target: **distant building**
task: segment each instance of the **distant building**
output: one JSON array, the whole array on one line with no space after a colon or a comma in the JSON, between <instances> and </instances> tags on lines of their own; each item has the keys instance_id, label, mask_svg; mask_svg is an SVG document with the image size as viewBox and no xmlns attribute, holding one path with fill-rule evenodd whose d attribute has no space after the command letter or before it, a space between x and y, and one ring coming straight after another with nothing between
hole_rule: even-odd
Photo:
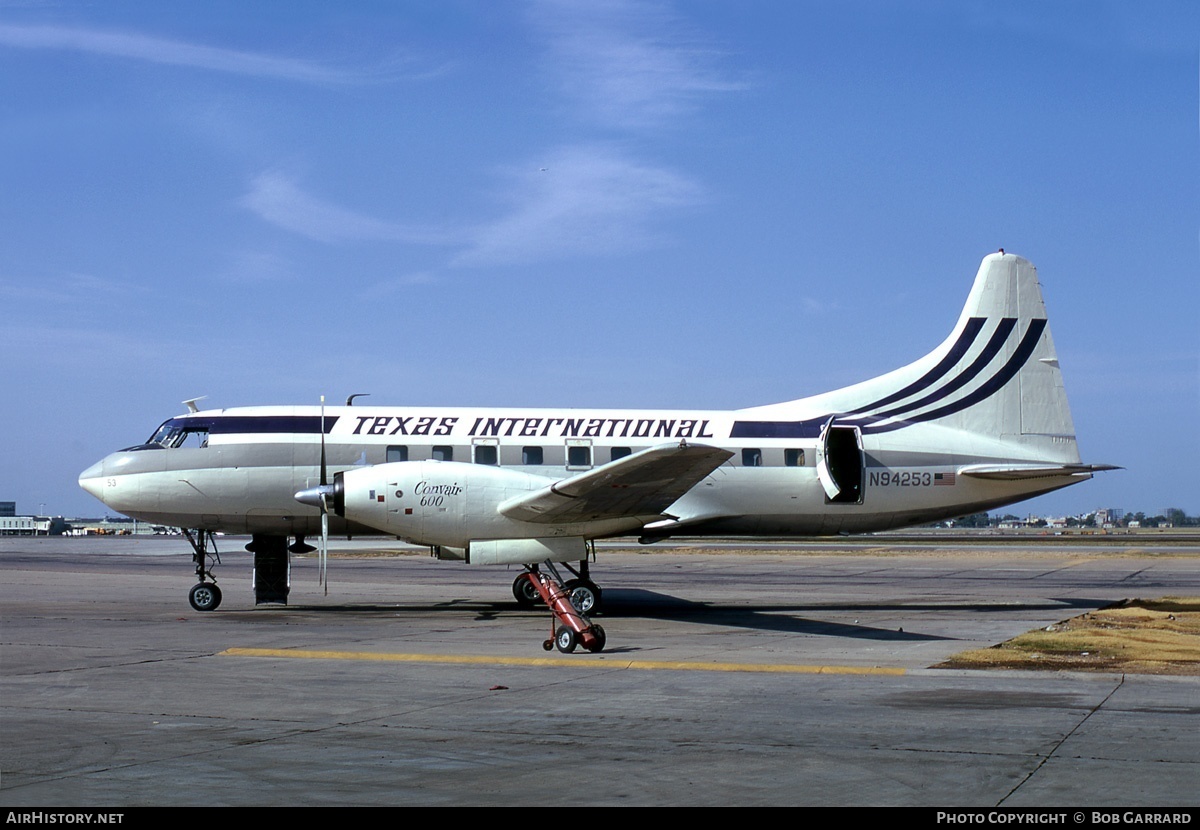
<instances>
[{"instance_id":1,"label":"distant building","mask_svg":"<svg viewBox=\"0 0 1200 830\"><path fill-rule=\"evenodd\" d=\"M0 536L25 535L48 535L50 528L50 520L27 516L16 517L0 516Z\"/></svg>"},{"instance_id":2,"label":"distant building","mask_svg":"<svg viewBox=\"0 0 1200 830\"><path fill-rule=\"evenodd\" d=\"M16 517L15 501L0 501L0 517Z\"/></svg>"}]
</instances>

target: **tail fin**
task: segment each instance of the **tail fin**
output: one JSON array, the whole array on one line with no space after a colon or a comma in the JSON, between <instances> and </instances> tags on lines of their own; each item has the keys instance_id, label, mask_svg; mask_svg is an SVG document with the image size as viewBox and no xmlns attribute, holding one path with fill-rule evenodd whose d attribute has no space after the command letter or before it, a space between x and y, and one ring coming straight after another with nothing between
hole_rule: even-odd
<instances>
[{"instance_id":1,"label":"tail fin","mask_svg":"<svg viewBox=\"0 0 1200 830\"><path fill-rule=\"evenodd\" d=\"M1028 435L1074 438L1074 429L1035 267L1027 260L1011 254L997 253L984 258L956 328L941 346L917 362L877 379L873 385L889 381L898 388L890 394L856 404L848 412L870 424L869 431L884 431L913 423L930 422L1010 440Z\"/></svg>"},{"instance_id":2,"label":"tail fin","mask_svg":"<svg viewBox=\"0 0 1200 830\"><path fill-rule=\"evenodd\" d=\"M1038 448L1038 456L1064 463L1079 462L1073 425L1034 265L1023 258L1001 252L984 257L962 313L952 333L940 346L916 362L874 379L816 397L739 413L770 417L800 416L803 421L770 421L781 429L774 433L806 434L832 417L842 425L857 425L866 434L896 431L916 424L929 423Z\"/></svg>"}]
</instances>

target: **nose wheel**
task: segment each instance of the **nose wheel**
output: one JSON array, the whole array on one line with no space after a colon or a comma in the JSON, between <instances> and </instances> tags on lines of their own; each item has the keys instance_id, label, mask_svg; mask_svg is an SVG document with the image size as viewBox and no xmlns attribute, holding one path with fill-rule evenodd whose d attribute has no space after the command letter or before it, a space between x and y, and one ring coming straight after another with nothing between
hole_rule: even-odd
<instances>
[{"instance_id":1,"label":"nose wheel","mask_svg":"<svg viewBox=\"0 0 1200 830\"><path fill-rule=\"evenodd\" d=\"M189 602L196 611L213 611L220 605L222 594L218 586L211 582L200 582L191 588L189 592Z\"/></svg>"},{"instance_id":2,"label":"nose wheel","mask_svg":"<svg viewBox=\"0 0 1200 830\"><path fill-rule=\"evenodd\" d=\"M190 589L188 596L190 605L197 611L213 611L221 604L222 594L211 572L210 559L214 563L220 563L219 555L213 535L210 531L181 528L183 534L193 549L193 561L195 565L195 572L200 581Z\"/></svg>"}]
</instances>

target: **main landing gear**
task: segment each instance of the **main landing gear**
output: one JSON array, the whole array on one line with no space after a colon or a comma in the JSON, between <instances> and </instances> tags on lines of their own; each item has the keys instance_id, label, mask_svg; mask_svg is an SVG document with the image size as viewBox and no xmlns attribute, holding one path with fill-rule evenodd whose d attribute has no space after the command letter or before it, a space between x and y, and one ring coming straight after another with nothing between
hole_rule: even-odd
<instances>
[{"instance_id":1,"label":"main landing gear","mask_svg":"<svg viewBox=\"0 0 1200 830\"><path fill-rule=\"evenodd\" d=\"M573 597L562 582L552 562L546 561L545 565L550 575L533 566L514 580L513 591L519 602L524 606L523 597L527 599L532 595L542 600L548 606L558 623L557 632L552 629L553 637L543 642L543 648L548 651L556 646L561 653L572 653L579 645L591 652L601 652L606 645L606 637L604 630L599 624L592 623L573 603Z\"/></svg>"},{"instance_id":2,"label":"main landing gear","mask_svg":"<svg viewBox=\"0 0 1200 830\"><path fill-rule=\"evenodd\" d=\"M569 596L572 604L579 613L584 615L601 613L602 589L588 577L588 562L584 559L577 570L566 563L560 563L576 577L563 582L562 586ZM524 573L514 580L512 589L514 597L521 608L528 609L535 607L541 598ZM537 565L532 565L529 570L536 574L539 569Z\"/></svg>"},{"instance_id":3,"label":"main landing gear","mask_svg":"<svg viewBox=\"0 0 1200 830\"><path fill-rule=\"evenodd\" d=\"M210 569L209 560L213 559L213 564L221 564L214 537L211 531L180 528L183 534L193 549L193 558L196 568L196 574L200 581L189 590L189 602L196 611L213 611L220 605L222 594ZM211 543L211 553L208 547Z\"/></svg>"}]
</instances>

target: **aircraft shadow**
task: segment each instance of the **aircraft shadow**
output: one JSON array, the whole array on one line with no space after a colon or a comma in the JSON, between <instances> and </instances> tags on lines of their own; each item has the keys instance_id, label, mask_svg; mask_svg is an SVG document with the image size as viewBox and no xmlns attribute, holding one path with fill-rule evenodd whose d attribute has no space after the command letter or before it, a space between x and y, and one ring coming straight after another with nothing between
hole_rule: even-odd
<instances>
[{"instance_id":1,"label":"aircraft shadow","mask_svg":"<svg viewBox=\"0 0 1200 830\"><path fill-rule=\"evenodd\" d=\"M781 632L895 641L953 640L957 638L915 633L876 627L809 619L803 614L838 612L910 612L914 611L990 613L1061 611L1064 619L1084 610L1092 610L1107 605L1110 601L1069 598L1018 603L807 603L742 606L733 607L693 601L642 589L612 589L604 592L604 612L598 619L631 617L706 623Z\"/></svg>"},{"instance_id":2,"label":"aircraft shadow","mask_svg":"<svg viewBox=\"0 0 1200 830\"><path fill-rule=\"evenodd\" d=\"M782 633L886 641L943 641L957 638L874 626L833 622L812 618L807 615L834 612L862 612L942 611L979 613L1063 611L1062 619L1082 610L1092 610L1107 605L1107 601L1070 598L1021 603L828 603L765 604L729 606L706 602L699 602L643 589L609 589L604 592L604 612L594 618L601 623L607 619L650 619ZM294 605L277 607L282 611L359 616L435 613L472 613L478 622L521 614L543 617L549 613L544 609L520 609L515 602L492 602L469 599L457 599L429 604Z\"/></svg>"}]
</instances>

